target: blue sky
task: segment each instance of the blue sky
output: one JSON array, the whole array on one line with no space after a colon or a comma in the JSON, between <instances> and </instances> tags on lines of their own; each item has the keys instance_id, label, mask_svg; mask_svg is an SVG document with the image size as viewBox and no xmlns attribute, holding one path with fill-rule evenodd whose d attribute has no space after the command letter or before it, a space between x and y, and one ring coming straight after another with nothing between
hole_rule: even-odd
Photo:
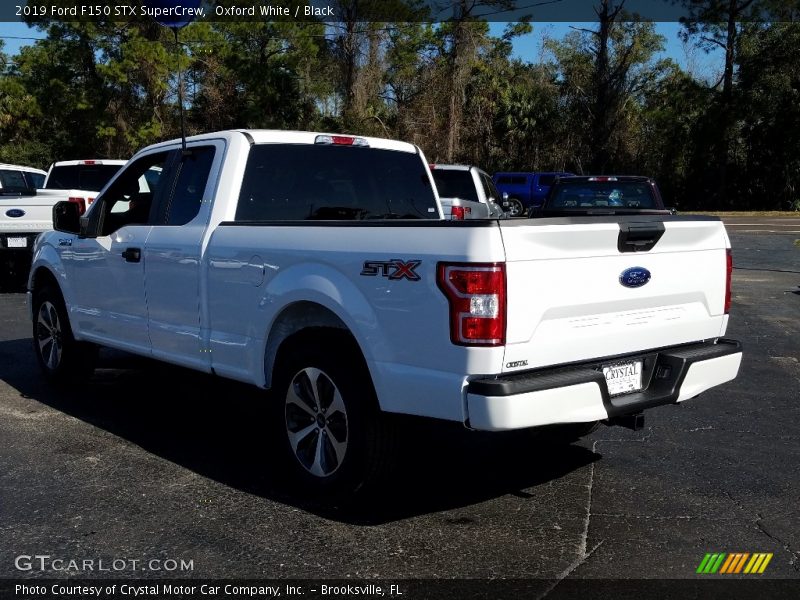
<instances>
[{"instance_id":1,"label":"blue sky","mask_svg":"<svg viewBox=\"0 0 800 600\"><path fill-rule=\"evenodd\" d=\"M657 31L666 38L666 47L663 56L671 58L698 78L707 79L714 79L722 70L723 55L718 52L710 55L689 45L685 46L679 38L680 24L673 22L655 24ZM514 54L525 61L539 62L543 56L542 43L547 37L559 39L571 31L570 26L592 28L594 23L533 23L533 33L517 39L514 44ZM5 43L5 53L14 55L22 45L32 44L33 40L15 39L21 37L40 37L44 35L35 29L28 28L24 23L2 22L0 26L0 37ZM491 23L491 30L494 35L501 35L506 23Z\"/></svg>"}]
</instances>

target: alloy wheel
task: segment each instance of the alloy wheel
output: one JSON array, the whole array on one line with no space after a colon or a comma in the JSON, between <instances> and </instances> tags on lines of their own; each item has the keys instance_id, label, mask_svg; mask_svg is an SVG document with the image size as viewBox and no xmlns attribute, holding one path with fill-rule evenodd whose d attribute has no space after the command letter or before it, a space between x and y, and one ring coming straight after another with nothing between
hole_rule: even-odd
<instances>
[{"instance_id":1,"label":"alloy wheel","mask_svg":"<svg viewBox=\"0 0 800 600\"><path fill-rule=\"evenodd\" d=\"M320 369L309 367L301 370L293 378L288 388L285 400L285 423L288 439L293 453L302 466L311 474L321 478L330 476L338 470L344 461L348 445L348 423L346 407L339 390L331 378Z\"/></svg>"}]
</instances>

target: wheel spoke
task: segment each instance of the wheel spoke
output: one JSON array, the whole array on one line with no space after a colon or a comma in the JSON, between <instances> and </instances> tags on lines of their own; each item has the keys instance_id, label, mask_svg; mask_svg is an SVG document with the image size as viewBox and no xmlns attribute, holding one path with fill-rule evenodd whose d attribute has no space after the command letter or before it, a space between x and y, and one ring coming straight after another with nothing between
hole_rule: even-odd
<instances>
[{"instance_id":1,"label":"wheel spoke","mask_svg":"<svg viewBox=\"0 0 800 600\"><path fill-rule=\"evenodd\" d=\"M58 364L59 354L57 341L54 338L50 348L50 349L47 361L47 366L51 369L55 369Z\"/></svg>"},{"instance_id":2,"label":"wheel spoke","mask_svg":"<svg viewBox=\"0 0 800 600\"><path fill-rule=\"evenodd\" d=\"M323 477L329 474L333 470L326 470L323 464L324 457L323 456L323 452L324 444L322 435L318 435L317 437L313 463L312 464L310 469L311 473L319 477Z\"/></svg>"},{"instance_id":3,"label":"wheel spoke","mask_svg":"<svg viewBox=\"0 0 800 600\"><path fill-rule=\"evenodd\" d=\"M39 346L40 356L44 357L44 349L47 344L53 341L54 337L50 332L46 330L42 327L43 328L37 328L36 338Z\"/></svg>"},{"instance_id":4,"label":"wheel spoke","mask_svg":"<svg viewBox=\"0 0 800 600\"><path fill-rule=\"evenodd\" d=\"M60 325L57 312L54 306L51 303L49 306L50 315L50 319L53 327L53 332L60 333Z\"/></svg>"},{"instance_id":5,"label":"wheel spoke","mask_svg":"<svg viewBox=\"0 0 800 600\"><path fill-rule=\"evenodd\" d=\"M289 388L287 395L286 403L295 406L311 418L315 418L315 414L312 407L297 393L297 388L300 386L292 385Z\"/></svg>"},{"instance_id":6,"label":"wheel spoke","mask_svg":"<svg viewBox=\"0 0 800 600\"><path fill-rule=\"evenodd\" d=\"M318 409L318 402L315 387L310 380L310 376L315 376L314 369L306 369L296 375L292 383L294 397L306 406L312 414L316 413L316 409Z\"/></svg>"},{"instance_id":7,"label":"wheel spoke","mask_svg":"<svg viewBox=\"0 0 800 600\"><path fill-rule=\"evenodd\" d=\"M53 337L46 337L46 338L39 340L39 345L40 355L43 361L48 365L49 355L51 350L48 345L54 343Z\"/></svg>"},{"instance_id":8,"label":"wheel spoke","mask_svg":"<svg viewBox=\"0 0 800 600\"><path fill-rule=\"evenodd\" d=\"M48 335L52 334L52 328L45 318L46 313L44 311L40 311L37 321L37 326L38 332L41 336L42 331L46 332Z\"/></svg>"},{"instance_id":9,"label":"wheel spoke","mask_svg":"<svg viewBox=\"0 0 800 600\"><path fill-rule=\"evenodd\" d=\"M299 444L309 435L313 433L316 427L316 423L312 423L306 427L296 432L289 431L288 435L290 443L294 452L297 453Z\"/></svg>"},{"instance_id":10,"label":"wheel spoke","mask_svg":"<svg viewBox=\"0 0 800 600\"><path fill-rule=\"evenodd\" d=\"M44 327L47 331L52 333L53 328L50 320L50 316L47 307L46 303L41 306L38 317L38 323Z\"/></svg>"},{"instance_id":11,"label":"wheel spoke","mask_svg":"<svg viewBox=\"0 0 800 600\"><path fill-rule=\"evenodd\" d=\"M346 414L345 406L341 395L339 391L334 386L333 390L332 399L327 409L326 413L329 417L337 413Z\"/></svg>"},{"instance_id":12,"label":"wheel spoke","mask_svg":"<svg viewBox=\"0 0 800 600\"><path fill-rule=\"evenodd\" d=\"M346 440L338 441L334 435L329 430L327 435L323 437L325 441L330 447L335 455L336 467L343 461L347 445Z\"/></svg>"}]
</instances>

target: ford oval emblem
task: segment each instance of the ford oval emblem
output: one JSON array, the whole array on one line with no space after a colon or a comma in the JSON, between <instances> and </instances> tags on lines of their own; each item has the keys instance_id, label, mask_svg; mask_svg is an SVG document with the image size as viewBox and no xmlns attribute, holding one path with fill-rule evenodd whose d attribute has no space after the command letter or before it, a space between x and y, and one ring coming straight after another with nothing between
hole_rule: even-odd
<instances>
[{"instance_id":1,"label":"ford oval emblem","mask_svg":"<svg viewBox=\"0 0 800 600\"><path fill-rule=\"evenodd\" d=\"M631 267L622 272L619 278L620 283L625 287L634 288L640 287L646 284L650 281L651 277L650 271L642 267Z\"/></svg>"},{"instance_id":2,"label":"ford oval emblem","mask_svg":"<svg viewBox=\"0 0 800 600\"><path fill-rule=\"evenodd\" d=\"M9 217L13 218L17 218L21 217L25 215L25 211L21 209L13 208L15 209L11 209L7 210L5 214Z\"/></svg>"}]
</instances>

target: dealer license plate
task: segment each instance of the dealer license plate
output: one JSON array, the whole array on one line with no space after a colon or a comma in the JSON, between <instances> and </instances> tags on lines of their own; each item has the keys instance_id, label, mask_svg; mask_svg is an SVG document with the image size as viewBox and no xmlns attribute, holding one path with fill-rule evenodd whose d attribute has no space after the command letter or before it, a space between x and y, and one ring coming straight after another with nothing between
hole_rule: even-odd
<instances>
[{"instance_id":1,"label":"dealer license plate","mask_svg":"<svg viewBox=\"0 0 800 600\"><path fill-rule=\"evenodd\" d=\"M604 366L602 370L607 383L608 391L611 396L637 391L642 389L642 360L627 362Z\"/></svg>"},{"instance_id":2,"label":"dealer license plate","mask_svg":"<svg viewBox=\"0 0 800 600\"><path fill-rule=\"evenodd\" d=\"M27 248L27 238L23 237L7 237L7 248Z\"/></svg>"}]
</instances>

